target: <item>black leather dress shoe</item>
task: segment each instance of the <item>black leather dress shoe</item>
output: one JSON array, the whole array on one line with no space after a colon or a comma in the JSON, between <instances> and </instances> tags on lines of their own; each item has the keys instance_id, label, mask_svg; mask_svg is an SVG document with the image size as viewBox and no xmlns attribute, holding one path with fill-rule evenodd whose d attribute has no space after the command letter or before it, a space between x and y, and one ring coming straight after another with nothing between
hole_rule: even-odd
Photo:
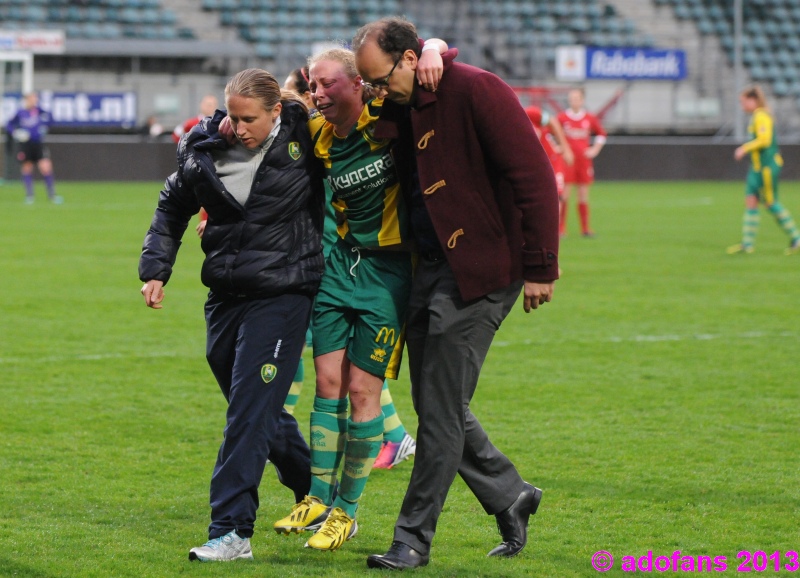
<instances>
[{"instance_id":1,"label":"black leather dress shoe","mask_svg":"<svg viewBox=\"0 0 800 578\"><path fill-rule=\"evenodd\" d=\"M525 481L523 490L515 501L510 507L496 515L498 529L503 539L502 543L489 552L487 556L494 556L513 557L520 553L527 543L527 529L529 517L536 513L542 496L542 491Z\"/></svg>"},{"instance_id":2,"label":"black leather dress shoe","mask_svg":"<svg viewBox=\"0 0 800 578\"><path fill-rule=\"evenodd\" d=\"M386 554L380 555L378 554L369 556L367 560L367 564L369 568L378 568L396 570L411 569L427 565L429 561L429 556L421 554L406 544L396 541L394 541Z\"/></svg>"}]
</instances>

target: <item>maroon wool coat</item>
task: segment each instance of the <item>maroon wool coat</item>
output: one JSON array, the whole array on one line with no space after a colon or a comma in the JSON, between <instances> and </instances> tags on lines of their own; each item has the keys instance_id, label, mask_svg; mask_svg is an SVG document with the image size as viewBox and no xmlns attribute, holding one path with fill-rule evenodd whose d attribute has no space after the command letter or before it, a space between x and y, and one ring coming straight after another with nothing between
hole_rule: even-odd
<instances>
[{"instance_id":1,"label":"maroon wool coat","mask_svg":"<svg viewBox=\"0 0 800 578\"><path fill-rule=\"evenodd\" d=\"M408 155L415 154L421 190L436 233L457 282L461 296L466 302L481 297L521 279L543 283L558 279L558 196L552 167L517 96L509 86L494 74L472 66L445 60L445 69L436 93L427 92L415 85L414 106L410 108L387 100L375 129L376 138L397 138L394 153L404 192L409 190L414 161Z\"/></svg>"}]
</instances>

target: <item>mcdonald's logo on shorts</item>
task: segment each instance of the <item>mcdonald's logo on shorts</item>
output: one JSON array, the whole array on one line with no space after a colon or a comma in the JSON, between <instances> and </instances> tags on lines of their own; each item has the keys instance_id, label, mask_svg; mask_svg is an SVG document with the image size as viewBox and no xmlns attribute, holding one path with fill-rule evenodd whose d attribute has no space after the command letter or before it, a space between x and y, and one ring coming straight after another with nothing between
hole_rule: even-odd
<instances>
[{"instance_id":1,"label":"mcdonald's logo on shorts","mask_svg":"<svg viewBox=\"0 0 800 578\"><path fill-rule=\"evenodd\" d=\"M376 343L380 342L381 338L383 339L383 344L389 343L389 345L394 346L395 342L395 329L393 328L382 327L379 331L375 340Z\"/></svg>"}]
</instances>

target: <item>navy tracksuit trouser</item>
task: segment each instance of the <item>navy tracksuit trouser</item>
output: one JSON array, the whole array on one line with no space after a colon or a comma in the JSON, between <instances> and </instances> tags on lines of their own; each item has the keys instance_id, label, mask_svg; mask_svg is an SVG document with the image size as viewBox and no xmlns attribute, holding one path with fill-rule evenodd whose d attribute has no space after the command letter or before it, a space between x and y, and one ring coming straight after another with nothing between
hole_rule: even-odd
<instances>
[{"instance_id":1,"label":"navy tracksuit trouser","mask_svg":"<svg viewBox=\"0 0 800 578\"><path fill-rule=\"evenodd\" d=\"M313 297L289 294L260 299L220 298L211 293L205 307L207 330L207 360L228 404L224 440L220 447L210 486L211 523L209 527L209 539L219 537L235 529L240 537L252 537L259 502L258 489L268 459L275 465L280 481L294 492L295 503L309 493L310 479L310 452L295 419L282 408L299 362L309 321Z\"/></svg>"}]
</instances>

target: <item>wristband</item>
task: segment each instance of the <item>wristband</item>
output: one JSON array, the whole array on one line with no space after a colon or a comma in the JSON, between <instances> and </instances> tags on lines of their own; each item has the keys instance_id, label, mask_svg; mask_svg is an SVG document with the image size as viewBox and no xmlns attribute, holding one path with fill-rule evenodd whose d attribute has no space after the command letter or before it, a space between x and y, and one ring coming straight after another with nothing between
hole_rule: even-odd
<instances>
[{"instance_id":1,"label":"wristband","mask_svg":"<svg viewBox=\"0 0 800 578\"><path fill-rule=\"evenodd\" d=\"M439 48L438 43L431 43L429 44L430 41L426 41L421 50L421 53L427 50L434 50L439 51Z\"/></svg>"}]
</instances>

